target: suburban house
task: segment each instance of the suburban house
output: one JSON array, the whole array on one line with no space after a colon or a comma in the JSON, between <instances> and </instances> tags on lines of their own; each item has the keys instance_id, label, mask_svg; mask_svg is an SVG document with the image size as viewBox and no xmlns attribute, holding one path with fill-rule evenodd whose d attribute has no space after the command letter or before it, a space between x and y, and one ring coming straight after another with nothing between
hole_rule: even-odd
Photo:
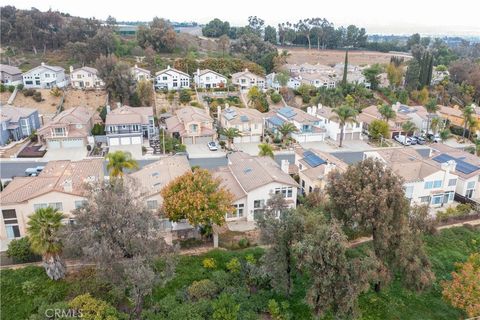
<instances>
[{"instance_id":1,"label":"suburban house","mask_svg":"<svg viewBox=\"0 0 480 320\"><path fill-rule=\"evenodd\" d=\"M398 102L392 106L393 110L398 114L404 115L408 117L410 121L412 121L418 129L417 132L421 132L426 133L427 131L427 125L430 132L431 131L429 122L430 123L433 118L438 118L438 114L429 114L424 106L409 106L403 105Z\"/></svg>"},{"instance_id":2,"label":"suburban house","mask_svg":"<svg viewBox=\"0 0 480 320\"><path fill-rule=\"evenodd\" d=\"M336 83L335 78L325 75L314 73L311 74L309 73L305 74L298 75L298 79L300 79L300 82L305 84L314 86L316 88L324 87L325 88L332 89L336 87Z\"/></svg>"},{"instance_id":3,"label":"suburban house","mask_svg":"<svg viewBox=\"0 0 480 320\"><path fill-rule=\"evenodd\" d=\"M233 205L236 209L234 213L226 215L226 221L239 220L254 221L258 219L263 213L269 200L273 194L282 194L290 208L296 208L297 190L299 186L289 174L281 170L280 166L270 157L255 157L243 152L236 152L228 155L228 163L226 167L221 167L214 171L213 175L221 180L221 185L230 191L234 196L234 201Z\"/></svg>"},{"instance_id":4,"label":"suburban house","mask_svg":"<svg viewBox=\"0 0 480 320\"><path fill-rule=\"evenodd\" d=\"M458 180L455 191L460 197L468 198L480 203L480 158L465 151L451 147L440 143L431 146L432 151L429 158L440 167L446 163L453 162L455 163L453 172L458 176Z\"/></svg>"},{"instance_id":5,"label":"suburban house","mask_svg":"<svg viewBox=\"0 0 480 320\"><path fill-rule=\"evenodd\" d=\"M38 136L40 141L47 146L48 149L72 148L77 147L85 147L88 143L87 137L91 135L91 132L94 122L93 112L90 111L85 107L78 106L61 112L57 115L47 124L38 130Z\"/></svg>"},{"instance_id":6,"label":"suburban house","mask_svg":"<svg viewBox=\"0 0 480 320\"><path fill-rule=\"evenodd\" d=\"M298 147L295 151L295 164L298 168L298 172L301 188L301 192L304 194L308 194L316 190L324 190L327 182L328 174L334 170L338 170L343 173L349 165L331 154L312 149L306 150Z\"/></svg>"},{"instance_id":7,"label":"suburban house","mask_svg":"<svg viewBox=\"0 0 480 320\"><path fill-rule=\"evenodd\" d=\"M182 71L172 68L169 65L166 69L156 72L155 77L155 88L160 89L176 90L181 89L190 88L190 76L186 73Z\"/></svg>"},{"instance_id":8,"label":"suburban house","mask_svg":"<svg viewBox=\"0 0 480 320\"><path fill-rule=\"evenodd\" d=\"M14 85L21 84L23 79L21 70L17 67L8 65L0 64L0 83L7 85Z\"/></svg>"},{"instance_id":9,"label":"suburban house","mask_svg":"<svg viewBox=\"0 0 480 320\"><path fill-rule=\"evenodd\" d=\"M266 120L266 128L275 133L279 134L277 128L286 122L293 123L298 130L295 132L291 133L291 137L295 139L297 142L301 142L324 141L326 130L320 126L320 122L317 117L297 108L287 106L282 108L273 109L269 112L269 116Z\"/></svg>"},{"instance_id":10,"label":"suburban house","mask_svg":"<svg viewBox=\"0 0 480 320\"><path fill-rule=\"evenodd\" d=\"M1 204L2 218L0 222L0 251L6 251L9 242L13 239L25 236L29 217L39 208L53 207L64 213L67 217L63 223L73 222L71 212L75 209L81 207L85 202L87 198L86 184L103 180L104 171L103 164L103 159L89 159L78 161L50 161L39 175L34 177L15 177L0 194L2 200Z\"/></svg>"},{"instance_id":11,"label":"suburban house","mask_svg":"<svg viewBox=\"0 0 480 320\"><path fill-rule=\"evenodd\" d=\"M341 136L341 128L340 123L333 118L337 115L334 113L332 108L318 104L318 106L307 107L307 113L316 116L319 120L319 126L326 129L326 136L335 141L339 141ZM343 139L345 141L354 140L358 140L362 139L363 124L358 118L355 123L348 123L344 126Z\"/></svg>"},{"instance_id":12,"label":"suburban house","mask_svg":"<svg viewBox=\"0 0 480 320\"><path fill-rule=\"evenodd\" d=\"M266 76L266 84L267 88L272 88L278 90L282 87L281 86L276 77L277 74L274 71ZM297 89L301 84L301 80L296 77L289 77L289 78L286 85L287 87L293 89Z\"/></svg>"},{"instance_id":13,"label":"suburban house","mask_svg":"<svg viewBox=\"0 0 480 320\"><path fill-rule=\"evenodd\" d=\"M167 131L175 137L181 140L182 144L194 144L207 143L214 140L216 137L216 132L213 126L213 120L209 113L208 108L203 109L191 106L187 106L175 111L175 115L166 119Z\"/></svg>"},{"instance_id":14,"label":"suburban house","mask_svg":"<svg viewBox=\"0 0 480 320\"><path fill-rule=\"evenodd\" d=\"M363 70L367 67L360 67L356 65L351 64L347 64L347 81L348 83L357 84L361 84L365 86L366 88L370 88L371 84L368 82L363 74ZM334 66L335 73L339 76L337 76L337 80L338 82L342 81L345 67L345 63L339 63Z\"/></svg>"},{"instance_id":15,"label":"suburban house","mask_svg":"<svg viewBox=\"0 0 480 320\"><path fill-rule=\"evenodd\" d=\"M256 86L260 89L262 89L266 88L266 79L263 77L255 74L251 72L247 69L243 70L245 71L238 72L231 75L232 83L237 86L242 90L247 90L254 86Z\"/></svg>"},{"instance_id":16,"label":"suburban house","mask_svg":"<svg viewBox=\"0 0 480 320\"><path fill-rule=\"evenodd\" d=\"M211 89L212 88L225 88L227 84L227 78L219 73L208 69L202 70L198 69L193 75L195 85L199 88Z\"/></svg>"},{"instance_id":17,"label":"suburban house","mask_svg":"<svg viewBox=\"0 0 480 320\"><path fill-rule=\"evenodd\" d=\"M404 180L404 186L405 194L412 204L422 205L426 204L432 207L439 207L453 203L458 180L454 162L446 162L439 166L429 159L425 159L417 152L413 149L409 148L393 149L386 150L368 151L364 153L364 158L373 158L380 159L383 163Z\"/></svg>"},{"instance_id":18,"label":"suburban house","mask_svg":"<svg viewBox=\"0 0 480 320\"><path fill-rule=\"evenodd\" d=\"M3 146L9 143L9 141L18 141L28 136L37 130L40 126L40 122L37 109L21 108L10 106L6 106L0 105L0 146Z\"/></svg>"},{"instance_id":19,"label":"suburban house","mask_svg":"<svg viewBox=\"0 0 480 320\"><path fill-rule=\"evenodd\" d=\"M368 126L375 120L383 120L382 116L378 110L378 106L372 105L362 110L362 111L357 118L359 121L363 123L363 131L368 132ZM411 119L407 115L400 113L396 113L396 117L393 119L388 121L390 136L388 137L383 137L389 139L403 133L402 125Z\"/></svg>"},{"instance_id":20,"label":"suburban house","mask_svg":"<svg viewBox=\"0 0 480 320\"><path fill-rule=\"evenodd\" d=\"M70 83L73 88L78 89L85 89L100 88L105 85L103 81L98 77L98 70L94 68L90 67L82 67L77 69L73 69L73 66L70 66Z\"/></svg>"},{"instance_id":21,"label":"suburban house","mask_svg":"<svg viewBox=\"0 0 480 320\"><path fill-rule=\"evenodd\" d=\"M139 66L135 64L134 67L133 67L130 69L135 81L137 82L147 80L145 81L149 81L151 78L151 72L148 70L143 68L137 67Z\"/></svg>"},{"instance_id":22,"label":"suburban house","mask_svg":"<svg viewBox=\"0 0 480 320\"><path fill-rule=\"evenodd\" d=\"M68 83L68 79L65 74L65 69L61 67L57 66L49 66L42 62L41 65L34 68L28 71L23 74L23 83L25 88L50 88L57 87L61 88L65 87Z\"/></svg>"},{"instance_id":23,"label":"suburban house","mask_svg":"<svg viewBox=\"0 0 480 320\"><path fill-rule=\"evenodd\" d=\"M263 134L264 119L262 113L255 109L251 108L245 108L231 107L231 106L220 112L220 121L221 127L226 129L231 128L235 128L239 130L240 136L234 138L233 143L253 142L260 142Z\"/></svg>"},{"instance_id":24,"label":"suburban house","mask_svg":"<svg viewBox=\"0 0 480 320\"><path fill-rule=\"evenodd\" d=\"M105 124L105 130L108 144L110 148L115 147L122 148L122 146L127 146L132 145L137 146L140 150L143 143L144 138L150 140L154 137L157 132L155 127L153 111L152 107L139 107L121 106L107 113Z\"/></svg>"},{"instance_id":25,"label":"suburban house","mask_svg":"<svg viewBox=\"0 0 480 320\"><path fill-rule=\"evenodd\" d=\"M449 121L450 123L459 127L464 127L464 119L463 114L461 108L457 105L456 105L452 107L444 106L439 106L439 110L438 112L440 116L444 119ZM473 117L477 120L477 124L474 129L476 134L480 134L480 108L474 104L472 104L474 110Z\"/></svg>"}]
</instances>

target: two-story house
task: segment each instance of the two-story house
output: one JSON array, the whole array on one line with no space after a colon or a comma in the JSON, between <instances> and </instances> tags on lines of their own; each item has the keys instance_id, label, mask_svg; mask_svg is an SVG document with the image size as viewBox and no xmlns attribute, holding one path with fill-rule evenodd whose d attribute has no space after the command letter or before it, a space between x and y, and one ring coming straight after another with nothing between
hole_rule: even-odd
<instances>
[{"instance_id":1,"label":"two-story house","mask_svg":"<svg viewBox=\"0 0 480 320\"><path fill-rule=\"evenodd\" d=\"M452 107L448 106L439 106L438 114L442 119L447 120L452 124L460 127L464 127L464 118L462 109L457 105ZM480 107L472 103L472 107L475 112L471 115L476 121L476 125L472 128L472 132L476 134L480 134Z\"/></svg>"},{"instance_id":2,"label":"two-story house","mask_svg":"<svg viewBox=\"0 0 480 320\"><path fill-rule=\"evenodd\" d=\"M288 106L284 107L271 109L266 120L266 129L268 129L274 133L279 134L277 128L287 122L294 124L297 130L296 132L291 133L291 137L295 139L298 142L305 142L324 141L326 130L320 126L319 119L315 116L308 113L300 109Z\"/></svg>"},{"instance_id":3,"label":"two-story house","mask_svg":"<svg viewBox=\"0 0 480 320\"><path fill-rule=\"evenodd\" d=\"M375 120L384 120L378 109L378 107L374 105L368 107L363 109L361 113L357 117L358 121L363 122L363 131L368 132L369 125ZM389 130L390 136L385 138L393 138L398 135L404 133L402 126L406 122L411 119L406 115L401 113L396 113L395 118L388 121Z\"/></svg>"},{"instance_id":4,"label":"two-story house","mask_svg":"<svg viewBox=\"0 0 480 320\"><path fill-rule=\"evenodd\" d=\"M398 102L391 107L396 113L404 115L410 119L414 123L417 128L416 132L426 133L428 127L429 132L433 132L432 131L430 124L433 118L439 118L439 115L436 113L431 114L427 112L426 108L423 106L411 106L403 105ZM438 131L442 128L437 128Z\"/></svg>"},{"instance_id":5,"label":"two-story house","mask_svg":"<svg viewBox=\"0 0 480 320\"><path fill-rule=\"evenodd\" d=\"M328 175L332 171L336 170L343 172L347 169L348 164L334 156L330 154L314 149L305 150L301 148L297 148L295 151L295 165L297 166L301 189L302 193L307 195L312 192L318 190L323 191L327 183Z\"/></svg>"},{"instance_id":6,"label":"two-story house","mask_svg":"<svg viewBox=\"0 0 480 320\"><path fill-rule=\"evenodd\" d=\"M319 126L325 128L326 132L326 136L335 141L339 141L341 136L341 126L339 121L335 119L336 114L334 113L332 108L318 104L318 106L307 107L307 113L314 115L319 119ZM354 140L358 140L362 139L363 123L358 119L353 123L349 123L345 124L344 128L343 137L343 141Z\"/></svg>"},{"instance_id":7,"label":"two-story house","mask_svg":"<svg viewBox=\"0 0 480 320\"><path fill-rule=\"evenodd\" d=\"M136 82L143 81L147 81L151 80L151 73L149 70L139 67L135 64L130 70L133 77Z\"/></svg>"},{"instance_id":8,"label":"two-story house","mask_svg":"<svg viewBox=\"0 0 480 320\"><path fill-rule=\"evenodd\" d=\"M209 113L208 108L203 109L191 106L187 106L176 111L174 116L166 119L167 132L171 134L175 137L181 140L182 144L194 144L207 143L214 140L216 137L216 132L213 127L213 120Z\"/></svg>"},{"instance_id":9,"label":"two-story house","mask_svg":"<svg viewBox=\"0 0 480 320\"><path fill-rule=\"evenodd\" d=\"M238 72L231 75L232 83L236 86L240 88L240 90L247 90L254 86L256 86L260 89L265 89L266 87L266 79L262 76L260 76L251 72L247 69L243 70L245 71Z\"/></svg>"},{"instance_id":10,"label":"two-story house","mask_svg":"<svg viewBox=\"0 0 480 320\"><path fill-rule=\"evenodd\" d=\"M56 87L63 88L68 84L68 80L65 74L65 69L61 67L57 66L49 66L42 62L40 66L34 68L28 71L23 74L23 83L25 88L51 88Z\"/></svg>"},{"instance_id":11,"label":"two-story house","mask_svg":"<svg viewBox=\"0 0 480 320\"><path fill-rule=\"evenodd\" d=\"M86 184L104 179L103 159L89 159L78 161L50 161L39 175L34 177L15 177L0 194L1 201L0 238L0 251L5 251L11 240L25 236L29 218L38 208L54 207L66 215L65 223L72 221L72 211L85 203L87 196Z\"/></svg>"},{"instance_id":12,"label":"two-story house","mask_svg":"<svg viewBox=\"0 0 480 320\"><path fill-rule=\"evenodd\" d=\"M141 150L144 138L150 140L159 132L155 127L152 107L139 107L121 106L107 113L105 124L105 130L109 147L112 151L115 149L122 149L122 146L127 146L134 145L133 150Z\"/></svg>"},{"instance_id":13,"label":"two-story house","mask_svg":"<svg viewBox=\"0 0 480 320\"><path fill-rule=\"evenodd\" d=\"M21 108L10 106L6 106L0 105L0 146L4 146L10 141L18 141L28 136L37 130L40 126L40 122L37 109Z\"/></svg>"},{"instance_id":14,"label":"two-story house","mask_svg":"<svg viewBox=\"0 0 480 320\"><path fill-rule=\"evenodd\" d=\"M7 85L14 85L21 84L23 81L22 74L21 70L17 67L8 65L0 64L0 83Z\"/></svg>"},{"instance_id":15,"label":"two-story house","mask_svg":"<svg viewBox=\"0 0 480 320\"><path fill-rule=\"evenodd\" d=\"M155 88L160 89L176 90L190 88L190 76L186 73L182 71L167 66L167 69L156 72L155 77Z\"/></svg>"},{"instance_id":16,"label":"two-story house","mask_svg":"<svg viewBox=\"0 0 480 320\"><path fill-rule=\"evenodd\" d=\"M280 167L274 160L269 157L255 157L243 152L236 152L228 155L228 163L226 167L220 167L213 173L214 177L219 178L222 186L229 190L234 196L234 206L236 210L231 214L226 214L226 221L237 220L256 221L264 212L268 200L275 194L282 194L290 208L295 208L296 206L298 184L289 174L282 171Z\"/></svg>"},{"instance_id":17,"label":"two-story house","mask_svg":"<svg viewBox=\"0 0 480 320\"><path fill-rule=\"evenodd\" d=\"M329 77L331 76L315 73L311 73L313 74L302 74L298 76L300 82L305 84L314 86L315 88L319 88L321 87L329 89L332 89L336 87L336 83L335 78Z\"/></svg>"},{"instance_id":18,"label":"two-story house","mask_svg":"<svg viewBox=\"0 0 480 320\"><path fill-rule=\"evenodd\" d=\"M91 131L94 123L93 113L84 107L78 106L61 112L53 118L50 122L39 129L37 133L41 142L46 145L48 149L73 148L85 147L88 143L87 137L91 135Z\"/></svg>"},{"instance_id":19,"label":"two-story house","mask_svg":"<svg viewBox=\"0 0 480 320\"><path fill-rule=\"evenodd\" d=\"M278 90L281 88L281 84L279 82L277 78L277 75L274 71L266 76L266 84L267 88L272 88L276 90ZM289 77L286 84L286 87L293 89L297 89L301 84L301 82L299 78L295 77Z\"/></svg>"},{"instance_id":20,"label":"two-story house","mask_svg":"<svg viewBox=\"0 0 480 320\"><path fill-rule=\"evenodd\" d=\"M458 180L458 176L455 172L455 163L451 162L445 162L441 166L437 166L432 160L423 158L420 154L413 149L410 148L396 149L369 151L364 153L364 158L372 157L380 160L395 173L404 180L405 197L413 204L423 205L426 204L432 207L438 207L450 204L454 201L455 192Z\"/></svg>"},{"instance_id":21,"label":"two-story house","mask_svg":"<svg viewBox=\"0 0 480 320\"><path fill-rule=\"evenodd\" d=\"M84 89L101 88L105 85L103 81L98 77L98 70L94 68L90 67L83 67L75 69L70 65L70 83L73 88L78 89Z\"/></svg>"},{"instance_id":22,"label":"two-story house","mask_svg":"<svg viewBox=\"0 0 480 320\"><path fill-rule=\"evenodd\" d=\"M231 106L220 112L220 121L221 127L226 129L231 128L238 129L240 136L234 138L233 143L260 142L263 134L263 125L264 121L262 113L255 109L251 108L240 108Z\"/></svg>"},{"instance_id":23,"label":"two-story house","mask_svg":"<svg viewBox=\"0 0 480 320\"><path fill-rule=\"evenodd\" d=\"M219 73L208 69L202 70L198 69L193 75L194 82L197 87L206 89L217 88L225 88L227 85L227 78Z\"/></svg>"}]
</instances>

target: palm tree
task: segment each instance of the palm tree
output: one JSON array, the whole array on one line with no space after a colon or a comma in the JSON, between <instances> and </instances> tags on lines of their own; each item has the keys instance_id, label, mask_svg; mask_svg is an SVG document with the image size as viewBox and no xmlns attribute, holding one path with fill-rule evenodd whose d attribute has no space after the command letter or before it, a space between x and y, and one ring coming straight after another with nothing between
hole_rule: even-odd
<instances>
[{"instance_id":1,"label":"palm tree","mask_svg":"<svg viewBox=\"0 0 480 320\"><path fill-rule=\"evenodd\" d=\"M462 137L465 139L465 136L468 125L472 122L473 114L475 111L473 107L471 106L467 106L462 109L463 120L464 125Z\"/></svg>"},{"instance_id":2,"label":"palm tree","mask_svg":"<svg viewBox=\"0 0 480 320\"><path fill-rule=\"evenodd\" d=\"M259 156L267 156L273 158L274 158L273 150L271 145L267 143L262 143L258 145L259 151Z\"/></svg>"},{"instance_id":3,"label":"palm tree","mask_svg":"<svg viewBox=\"0 0 480 320\"><path fill-rule=\"evenodd\" d=\"M440 130L439 136L440 134L441 141L444 142L451 136L451 133L449 129L445 129L441 131Z\"/></svg>"},{"instance_id":4,"label":"palm tree","mask_svg":"<svg viewBox=\"0 0 480 320\"><path fill-rule=\"evenodd\" d=\"M402 130L405 131L407 137L415 132L417 129L416 124L409 120L402 124Z\"/></svg>"},{"instance_id":5,"label":"palm tree","mask_svg":"<svg viewBox=\"0 0 480 320\"><path fill-rule=\"evenodd\" d=\"M468 138L470 139L472 135L472 131L477 127L478 123L477 119L476 118L472 116L469 120L468 122L469 136Z\"/></svg>"},{"instance_id":6,"label":"palm tree","mask_svg":"<svg viewBox=\"0 0 480 320\"><path fill-rule=\"evenodd\" d=\"M240 131L236 128L226 128L228 129L223 128L221 131L221 134L225 136L227 138L228 146L229 150L231 147L231 143L233 143L234 138L240 136Z\"/></svg>"},{"instance_id":7,"label":"palm tree","mask_svg":"<svg viewBox=\"0 0 480 320\"><path fill-rule=\"evenodd\" d=\"M430 127L434 135L435 134L436 134L438 130L440 123L440 118L438 117L433 117L430 121Z\"/></svg>"},{"instance_id":8,"label":"palm tree","mask_svg":"<svg viewBox=\"0 0 480 320\"><path fill-rule=\"evenodd\" d=\"M428 112L427 119L427 123L426 134L430 133L429 132L430 120L431 122L432 117L439 109L439 107L436 100L431 98L425 106L426 111Z\"/></svg>"},{"instance_id":9,"label":"palm tree","mask_svg":"<svg viewBox=\"0 0 480 320\"><path fill-rule=\"evenodd\" d=\"M124 172L122 171L125 169L138 169L139 167L137 161L133 159L131 153L118 150L120 151L115 152L107 154L106 159L108 160L107 169L110 173L110 177L123 177Z\"/></svg>"},{"instance_id":10,"label":"palm tree","mask_svg":"<svg viewBox=\"0 0 480 320\"><path fill-rule=\"evenodd\" d=\"M64 277L66 270L65 265L60 256L63 247L59 235L59 229L61 228L64 215L56 209L50 207L37 209L35 213L29 218L27 232L30 242L32 251L37 254L42 255L43 261L43 265L49 278L53 280L58 280Z\"/></svg>"},{"instance_id":11,"label":"palm tree","mask_svg":"<svg viewBox=\"0 0 480 320\"><path fill-rule=\"evenodd\" d=\"M340 126L340 134L339 147L342 147L345 125L348 123L352 123L350 124L356 123L356 116L358 115L358 111L353 108L347 105L343 105L339 107L332 110L335 115L331 116L330 119L336 121L338 121Z\"/></svg>"},{"instance_id":12,"label":"palm tree","mask_svg":"<svg viewBox=\"0 0 480 320\"><path fill-rule=\"evenodd\" d=\"M298 130L294 124L292 123L286 122L281 125L277 127L278 133L279 131L282 135L282 143L285 143L286 137L290 134L294 132L297 132Z\"/></svg>"},{"instance_id":13,"label":"palm tree","mask_svg":"<svg viewBox=\"0 0 480 320\"><path fill-rule=\"evenodd\" d=\"M379 112L382 116L384 120L388 123L388 121L395 118L396 117L396 113L390 105L386 104L385 104L381 106L378 106L378 110Z\"/></svg>"}]
</instances>

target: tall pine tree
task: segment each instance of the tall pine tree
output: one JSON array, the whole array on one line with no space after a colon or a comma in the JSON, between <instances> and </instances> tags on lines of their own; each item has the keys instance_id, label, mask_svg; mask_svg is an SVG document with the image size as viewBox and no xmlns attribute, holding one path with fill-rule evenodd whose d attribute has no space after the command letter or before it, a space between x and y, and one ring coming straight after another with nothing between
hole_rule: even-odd
<instances>
[{"instance_id":1,"label":"tall pine tree","mask_svg":"<svg viewBox=\"0 0 480 320\"><path fill-rule=\"evenodd\" d=\"M345 56L344 67L344 71L343 75L342 84L344 87L347 83L348 66L348 50L346 50Z\"/></svg>"}]
</instances>

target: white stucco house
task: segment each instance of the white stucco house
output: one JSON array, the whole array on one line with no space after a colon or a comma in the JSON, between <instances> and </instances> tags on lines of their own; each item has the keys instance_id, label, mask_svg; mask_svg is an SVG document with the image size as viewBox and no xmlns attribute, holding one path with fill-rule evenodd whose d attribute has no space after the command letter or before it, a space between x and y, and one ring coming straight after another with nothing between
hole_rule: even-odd
<instances>
[{"instance_id":1,"label":"white stucco house","mask_svg":"<svg viewBox=\"0 0 480 320\"><path fill-rule=\"evenodd\" d=\"M172 68L169 65L166 69L156 72L155 77L155 89L161 89L176 90L190 88L190 76L186 73L182 71Z\"/></svg>"},{"instance_id":2,"label":"white stucco house","mask_svg":"<svg viewBox=\"0 0 480 320\"><path fill-rule=\"evenodd\" d=\"M307 107L307 113L316 116L319 120L319 126L325 128L327 137L335 141L339 141L341 134L341 127L339 122L335 120L335 114L332 108L320 104L317 106ZM357 119L355 123L347 123L344 128L343 137L343 141L354 140L361 140L362 136L363 124L360 119Z\"/></svg>"},{"instance_id":3,"label":"white stucco house","mask_svg":"<svg viewBox=\"0 0 480 320\"><path fill-rule=\"evenodd\" d=\"M197 87L206 89L217 88L225 88L227 84L227 78L219 73L208 69L202 70L198 69L193 75L194 82Z\"/></svg>"},{"instance_id":4,"label":"white stucco house","mask_svg":"<svg viewBox=\"0 0 480 320\"><path fill-rule=\"evenodd\" d=\"M223 110L219 109L218 116L219 114L219 122L222 128L228 129L229 128L234 128L239 130L240 137L235 137L233 141L235 143L243 143L260 142L263 134L264 124L263 114L254 108L240 108L231 106Z\"/></svg>"},{"instance_id":5,"label":"white stucco house","mask_svg":"<svg viewBox=\"0 0 480 320\"><path fill-rule=\"evenodd\" d=\"M61 88L65 87L68 83L68 79L65 74L65 69L61 67L57 66L49 66L42 62L41 65L34 68L28 71L23 74L23 83L25 88L36 88L40 89L57 87Z\"/></svg>"},{"instance_id":6,"label":"white stucco house","mask_svg":"<svg viewBox=\"0 0 480 320\"><path fill-rule=\"evenodd\" d=\"M235 86L239 87L240 90L247 90L254 86L256 86L261 89L265 89L266 87L266 79L263 77L253 73L247 69L243 70L245 71L238 72L231 75L232 82Z\"/></svg>"},{"instance_id":7,"label":"white stucco house","mask_svg":"<svg viewBox=\"0 0 480 320\"><path fill-rule=\"evenodd\" d=\"M103 81L98 77L98 70L95 68L85 66L80 68L74 69L73 66L70 66L70 83L73 88L78 89L97 89L101 88L105 85Z\"/></svg>"},{"instance_id":8,"label":"white stucco house","mask_svg":"<svg viewBox=\"0 0 480 320\"><path fill-rule=\"evenodd\" d=\"M149 70L139 67L135 63L134 67L133 67L130 69L133 77L136 82L143 81L147 81L151 80L151 73Z\"/></svg>"},{"instance_id":9,"label":"white stucco house","mask_svg":"<svg viewBox=\"0 0 480 320\"><path fill-rule=\"evenodd\" d=\"M276 77L277 75L274 71L266 76L266 84L267 88L272 88L278 90L282 87L281 86ZM289 77L289 78L286 85L287 87L293 89L297 89L301 84L301 82L299 78L295 77Z\"/></svg>"}]
</instances>

